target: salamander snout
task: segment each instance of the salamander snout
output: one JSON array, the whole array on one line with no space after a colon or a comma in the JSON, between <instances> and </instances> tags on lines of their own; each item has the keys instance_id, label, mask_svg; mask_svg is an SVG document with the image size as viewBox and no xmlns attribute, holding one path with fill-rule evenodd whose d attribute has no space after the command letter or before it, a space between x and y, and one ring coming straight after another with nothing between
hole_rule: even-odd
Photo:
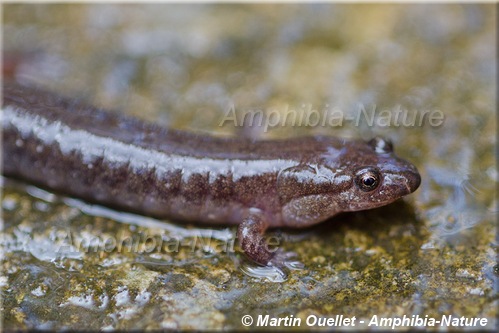
<instances>
[{"instance_id":1,"label":"salamander snout","mask_svg":"<svg viewBox=\"0 0 499 333\"><path fill-rule=\"evenodd\" d=\"M409 194L417 190L420 185L421 181L421 177L417 170L414 172L406 172L404 176L406 180L407 194Z\"/></svg>"},{"instance_id":2,"label":"salamander snout","mask_svg":"<svg viewBox=\"0 0 499 333\"><path fill-rule=\"evenodd\" d=\"M383 181L379 189L381 195L395 199L412 193L416 191L420 185L421 181L421 177L416 167L407 161L397 158L396 158L378 165L383 175Z\"/></svg>"}]
</instances>

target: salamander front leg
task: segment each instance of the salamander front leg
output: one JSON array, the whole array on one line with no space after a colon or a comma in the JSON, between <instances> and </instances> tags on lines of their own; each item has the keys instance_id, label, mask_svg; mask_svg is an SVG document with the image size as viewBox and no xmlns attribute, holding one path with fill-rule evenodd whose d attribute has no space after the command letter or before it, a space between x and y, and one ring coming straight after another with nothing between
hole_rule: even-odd
<instances>
[{"instance_id":1,"label":"salamander front leg","mask_svg":"<svg viewBox=\"0 0 499 333\"><path fill-rule=\"evenodd\" d=\"M258 213L253 212L239 225L238 232L239 244L246 255L253 261L262 265L267 265L270 263L277 266L281 266L285 259L289 258L292 253L285 254L280 251L276 250L271 251L263 236L269 225L262 215Z\"/></svg>"},{"instance_id":2,"label":"salamander front leg","mask_svg":"<svg viewBox=\"0 0 499 333\"><path fill-rule=\"evenodd\" d=\"M239 243L243 251L249 258L257 263L264 265L268 264L274 255L274 253L269 250L266 242L263 236L268 226L268 222L264 220L260 214L251 214L245 219L241 223L238 228L238 233Z\"/></svg>"}]
</instances>

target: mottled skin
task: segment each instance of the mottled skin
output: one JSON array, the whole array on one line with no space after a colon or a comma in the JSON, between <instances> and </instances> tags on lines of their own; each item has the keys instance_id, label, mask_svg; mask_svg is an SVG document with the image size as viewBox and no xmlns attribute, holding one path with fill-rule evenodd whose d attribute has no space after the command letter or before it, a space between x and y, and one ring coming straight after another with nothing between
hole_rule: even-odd
<instances>
[{"instance_id":1,"label":"mottled skin","mask_svg":"<svg viewBox=\"0 0 499 333\"><path fill-rule=\"evenodd\" d=\"M170 217L187 221L211 223L239 224L238 235L242 249L254 261L261 264L281 264L286 255L269 252L262 236L268 227L306 227L325 220L340 212L363 210L385 205L416 190L420 183L419 173L413 165L395 156L390 142L377 137L369 142L326 137L305 137L286 140L256 141L233 138L219 138L198 135L167 129L60 97L36 88L9 83L3 85L3 173L8 176L21 178L52 190L83 198L89 201L157 217Z\"/></svg>"}]
</instances>

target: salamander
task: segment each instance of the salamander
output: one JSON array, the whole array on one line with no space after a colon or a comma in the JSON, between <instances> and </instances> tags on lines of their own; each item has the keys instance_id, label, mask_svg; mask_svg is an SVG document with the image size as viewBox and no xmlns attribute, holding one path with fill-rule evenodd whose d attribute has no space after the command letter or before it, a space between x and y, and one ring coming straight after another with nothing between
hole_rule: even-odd
<instances>
[{"instance_id":1,"label":"salamander","mask_svg":"<svg viewBox=\"0 0 499 333\"><path fill-rule=\"evenodd\" d=\"M319 223L339 213L371 209L388 204L415 191L421 183L420 175L414 165L396 156L391 141L378 137L369 141L351 140L329 136L314 136L275 140L257 140L208 136L165 128L130 117L88 105L79 100L69 99L37 87L4 81L2 110L3 144L3 175L23 179L43 187L89 201L150 216L198 223L238 225L239 246L249 258L262 265L280 265L287 259L286 253L270 251L264 239L265 230L270 227L304 228Z\"/></svg>"}]
</instances>

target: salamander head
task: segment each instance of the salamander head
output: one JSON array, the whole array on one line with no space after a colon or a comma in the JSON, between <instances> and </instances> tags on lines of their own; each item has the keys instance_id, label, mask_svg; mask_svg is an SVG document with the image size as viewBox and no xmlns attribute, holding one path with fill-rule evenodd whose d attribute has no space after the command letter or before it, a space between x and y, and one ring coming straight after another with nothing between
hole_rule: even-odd
<instances>
[{"instance_id":1,"label":"salamander head","mask_svg":"<svg viewBox=\"0 0 499 333\"><path fill-rule=\"evenodd\" d=\"M330 147L327 152L321 155L316 164L303 164L280 171L277 184L281 202L283 219L286 225L297 227L310 225L324 220L340 212L364 210L383 206L413 192L419 187L421 180L420 176L415 166L408 162L394 155L391 141L376 137L368 142L358 141L353 141Z\"/></svg>"},{"instance_id":2,"label":"salamander head","mask_svg":"<svg viewBox=\"0 0 499 333\"><path fill-rule=\"evenodd\" d=\"M420 176L415 166L408 162L394 155L391 142L377 137L368 142L363 148L358 148L354 158L355 165L352 164L350 175L353 181L348 192L347 200L341 202L343 211L354 211L379 207L385 205L413 192L419 187L421 180Z\"/></svg>"}]
</instances>

